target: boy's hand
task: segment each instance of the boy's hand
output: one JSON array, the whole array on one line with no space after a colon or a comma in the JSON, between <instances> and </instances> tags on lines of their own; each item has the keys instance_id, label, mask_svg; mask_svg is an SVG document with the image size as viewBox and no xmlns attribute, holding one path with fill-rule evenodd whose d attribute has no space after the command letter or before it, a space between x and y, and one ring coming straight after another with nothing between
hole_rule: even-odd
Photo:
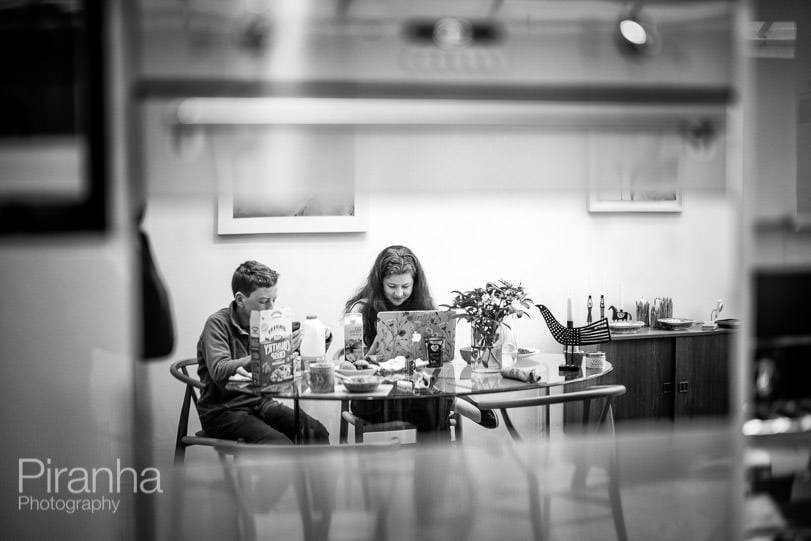
<instances>
[{"instance_id":1,"label":"boy's hand","mask_svg":"<svg viewBox=\"0 0 811 541\"><path fill-rule=\"evenodd\" d=\"M237 375L250 378L252 374L242 367L237 367L236 374Z\"/></svg>"}]
</instances>

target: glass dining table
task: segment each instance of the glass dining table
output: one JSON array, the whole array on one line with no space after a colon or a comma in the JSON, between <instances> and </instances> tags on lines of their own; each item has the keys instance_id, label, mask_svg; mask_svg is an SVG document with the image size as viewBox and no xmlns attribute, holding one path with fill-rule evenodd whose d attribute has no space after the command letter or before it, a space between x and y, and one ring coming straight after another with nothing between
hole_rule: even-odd
<instances>
[{"instance_id":1,"label":"glass dining table","mask_svg":"<svg viewBox=\"0 0 811 541\"><path fill-rule=\"evenodd\" d=\"M500 372L474 372L462 358L457 357L437 368L424 367L416 371L414 377L406 378L402 375L392 374L383 377L383 382L372 392L349 392L337 377L333 392L313 392L309 371L297 372L293 380L260 387L250 382L229 382L227 389L278 399L292 400L296 425L299 425L300 401L307 400L346 402L350 401L384 401L384 405L392 401L463 397L497 393L528 391L547 392L552 388L567 386L592 380L597 380L613 370L613 365L605 360L601 368L589 368L584 365L578 370L560 370L558 366L565 365L564 353L539 353L521 356L515 366L526 372L533 371L538 380L524 381L503 376Z\"/></svg>"}]
</instances>

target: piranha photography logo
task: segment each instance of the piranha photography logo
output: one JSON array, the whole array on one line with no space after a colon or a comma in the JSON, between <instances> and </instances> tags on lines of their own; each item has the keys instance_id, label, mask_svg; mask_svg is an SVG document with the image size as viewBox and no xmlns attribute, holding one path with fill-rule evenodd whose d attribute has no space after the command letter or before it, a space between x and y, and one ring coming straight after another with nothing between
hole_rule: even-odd
<instances>
[{"instance_id":1,"label":"piranha photography logo","mask_svg":"<svg viewBox=\"0 0 811 541\"><path fill-rule=\"evenodd\" d=\"M43 460L36 458L18 458L18 511L75 513L80 512L116 514L121 503L121 495L163 493L161 486L160 471L153 467L147 467L139 472L131 467L122 467L120 459L116 459L115 467L59 467L53 464L51 458Z\"/></svg>"}]
</instances>

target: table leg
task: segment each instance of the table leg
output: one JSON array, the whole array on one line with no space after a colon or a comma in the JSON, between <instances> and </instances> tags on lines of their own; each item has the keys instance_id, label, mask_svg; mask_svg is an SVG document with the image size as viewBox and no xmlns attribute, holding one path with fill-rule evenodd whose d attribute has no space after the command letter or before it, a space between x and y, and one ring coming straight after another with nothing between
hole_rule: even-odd
<instances>
[{"instance_id":1,"label":"table leg","mask_svg":"<svg viewBox=\"0 0 811 541\"><path fill-rule=\"evenodd\" d=\"M550 437L551 413L550 415L551 406L541 407L542 414L541 412L543 426L542 428L543 436L548 440ZM540 396L548 396L550 392L548 388L543 388L539 390Z\"/></svg>"},{"instance_id":2,"label":"table leg","mask_svg":"<svg viewBox=\"0 0 811 541\"><path fill-rule=\"evenodd\" d=\"M294 443L297 444L302 444L302 438L301 434L302 430L300 424L300 405L298 397L293 397L294 421L294 426L296 427Z\"/></svg>"}]
</instances>

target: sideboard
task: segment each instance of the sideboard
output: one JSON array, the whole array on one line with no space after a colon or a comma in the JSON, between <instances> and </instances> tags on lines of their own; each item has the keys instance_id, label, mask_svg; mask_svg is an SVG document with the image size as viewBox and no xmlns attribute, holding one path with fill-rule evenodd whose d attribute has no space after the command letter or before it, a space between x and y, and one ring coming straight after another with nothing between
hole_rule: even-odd
<instances>
[{"instance_id":1,"label":"sideboard","mask_svg":"<svg viewBox=\"0 0 811 541\"><path fill-rule=\"evenodd\" d=\"M628 391L614 402L614 421L635 420L668 420L676 422L698 418L723 417L730 413L730 354L734 332L728 329L705 331L699 329L675 330L659 330L645 328L630 334L612 334L612 340L583 349L587 351L603 351L615 369L600 380L600 384L623 384ZM577 422L581 416L580 404L567 404L564 410L564 423ZM581 384L566 391L580 390L587 385Z\"/></svg>"}]
</instances>

